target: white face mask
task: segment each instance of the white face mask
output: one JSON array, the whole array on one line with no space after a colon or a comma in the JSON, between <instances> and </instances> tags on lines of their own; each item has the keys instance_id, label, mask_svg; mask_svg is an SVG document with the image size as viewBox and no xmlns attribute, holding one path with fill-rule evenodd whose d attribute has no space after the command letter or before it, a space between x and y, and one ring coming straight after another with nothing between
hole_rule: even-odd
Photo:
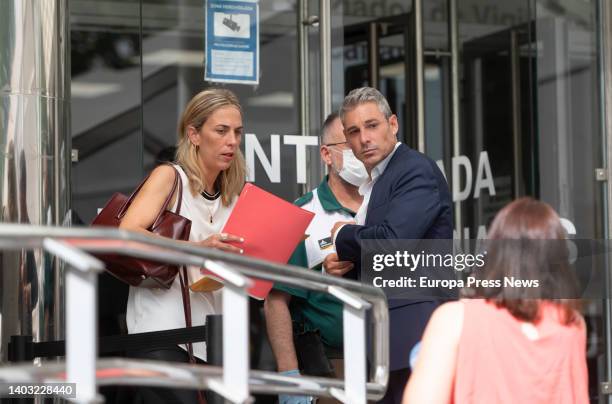
<instances>
[{"instance_id":1,"label":"white face mask","mask_svg":"<svg viewBox=\"0 0 612 404\"><path fill-rule=\"evenodd\" d=\"M360 186L366 182L370 178L365 167L362 162L358 160L350 149L342 150L343 163L341 171L336 169L339 176L347 182L355 186Z\"/></svg>"}]
</instances>

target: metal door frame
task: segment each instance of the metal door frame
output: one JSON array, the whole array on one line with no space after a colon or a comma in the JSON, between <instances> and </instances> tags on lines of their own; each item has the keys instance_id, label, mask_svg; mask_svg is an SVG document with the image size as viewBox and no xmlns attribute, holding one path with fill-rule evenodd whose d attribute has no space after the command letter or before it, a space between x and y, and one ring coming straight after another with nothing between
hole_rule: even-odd
<instances>
[{"instance_id":1,"label":"metal door frame","mask_svg":"<svg viewBox=\"0 0 612 404\"><path fill-rule=\"evenodd\" d=\"M603 154L602 158L606 182L603 183L604 197L604 215L607 219L605 225L605 235L606 239L612 238L612 214L611 210L612 204L612 191L609 182L612 177L612 165L609 161L612 157L612 140L611 136L612 128L612 6L608 1L598 0L599 20L599 77L601 85L600 113L601 119ZM612 404L612 270L612 262L607 258L605 276L605 289L607 298L603 301L604 311L605 357L607 366L606 371L606 380L602 382L600 391L602 395L608 395L606 402Z\"/></svg>"}]
</instances>

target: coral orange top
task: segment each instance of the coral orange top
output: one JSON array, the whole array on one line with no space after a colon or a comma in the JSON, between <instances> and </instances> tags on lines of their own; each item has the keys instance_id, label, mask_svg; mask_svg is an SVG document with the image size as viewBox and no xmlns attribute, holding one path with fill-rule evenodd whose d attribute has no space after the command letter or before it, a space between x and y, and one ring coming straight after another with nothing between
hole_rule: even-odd
<instances>
[{"instance_id":1,"label":"coral orange top","mask_svg":"<svg viewBox=\"0 0 612 404\"><path fill-rule=\"evenodd\" d=\"M541 320L536 324L519 321L506 310L480 299L464 300L464 316L462 332L459 343L453 397L454 404L508 403L553 404L588 403L588 378L586 360L586 331L582 318L579 324L561 325L559 309L550 303L543 303Z\"/></svg>"}]
</instances>

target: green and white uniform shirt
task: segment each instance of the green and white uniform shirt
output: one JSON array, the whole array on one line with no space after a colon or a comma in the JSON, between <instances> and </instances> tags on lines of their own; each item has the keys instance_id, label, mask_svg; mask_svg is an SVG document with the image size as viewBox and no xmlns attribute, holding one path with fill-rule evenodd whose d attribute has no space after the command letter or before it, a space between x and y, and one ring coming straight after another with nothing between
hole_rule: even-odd
<instances>
[{"instance_id":1,"label":"green and white uniform shirt","mask_svg":"<svg viewBox=\"0 0 612 404\"><path fill-rule=\"evenodd\" d=\"M306 240L300 243L289 260L289 264L299 266L321 272L323 259L329 254L335 252L330 236L331 229L336 222L353 220L354 212L340 205L328 185L326 176L317 188L298 199L294 203L304 209L316 213L306 232L309 236ZM290 307L293 321L303 327L305 331L319 329L324 344L335 349L342 349L342 302L328 294L293 287L276 283L274 289L289 293L292 297Z\"/></svg>"}]
</instances>

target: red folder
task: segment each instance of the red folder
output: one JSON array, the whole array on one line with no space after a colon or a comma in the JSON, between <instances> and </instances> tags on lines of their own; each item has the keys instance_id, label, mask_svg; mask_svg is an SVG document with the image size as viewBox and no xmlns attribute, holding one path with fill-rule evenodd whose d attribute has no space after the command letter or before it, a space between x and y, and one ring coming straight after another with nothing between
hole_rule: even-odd
<instances>
[{"instance_id":1,"label":"red folder","mask_svg":"<svg viewBox=\"0 0 612 404\"><path fill-rule=\"evenodd\" d=\"M286 264L300 241L304 238L305 232L315 214L302 209L248 182L244 187L234 208L222 232L244 237L244 243L234 243L234 245L244 250L244 255L259 258L277 263ZM248 292L250 296L259 299L264 299L272 288L273 282L259 279L251 279L254 283Z\"/></svg>"}]
</instances>

